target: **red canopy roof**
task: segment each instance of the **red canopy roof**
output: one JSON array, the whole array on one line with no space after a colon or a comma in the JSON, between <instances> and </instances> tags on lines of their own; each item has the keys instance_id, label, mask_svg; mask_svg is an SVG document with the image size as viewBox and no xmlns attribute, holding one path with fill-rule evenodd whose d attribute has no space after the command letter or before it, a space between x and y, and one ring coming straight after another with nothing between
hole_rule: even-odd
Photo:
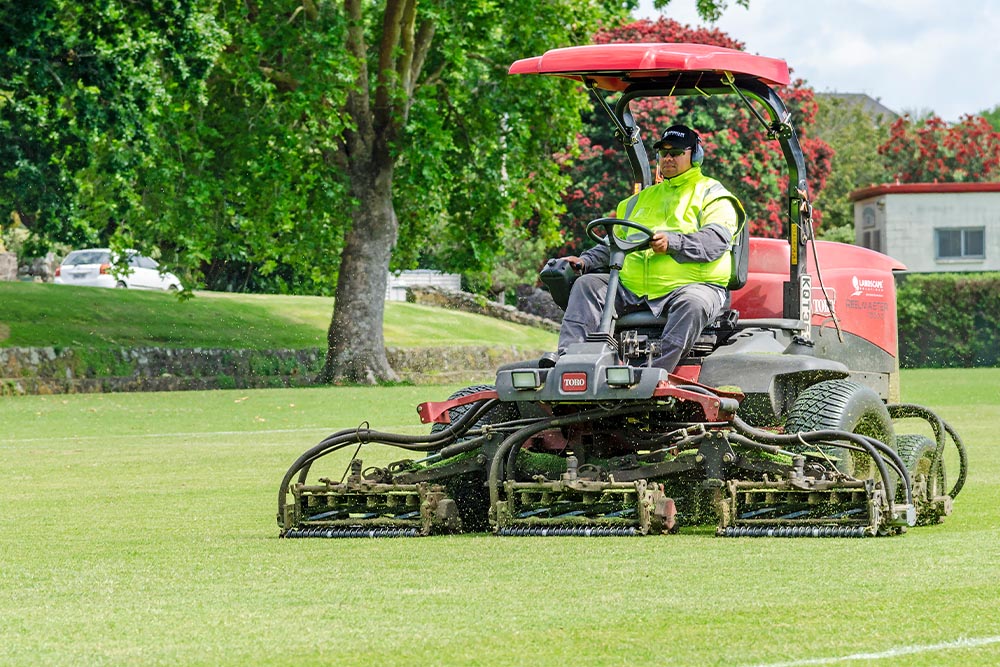
<instances>
[{"instance_id":1,"label":"red canopy roof","mask_svg":"<svg viewBox=\"0 0 1000 667\"><path fill-rule=\"evenodd\" d=\"M782 60L754 55L731 49L700 44L645 43L633 44L616 43L571 47L551 50L542 55L516 61L509 69L509 74L551 74L581 80L583 76L595 80L598 87L610 90L623 90L635 79L653 79L688 72L701 72L712 73L715 80L724 72L756 78L770 85L787 85L790 80L787 64Z\"/></svg>"}]
</instances>

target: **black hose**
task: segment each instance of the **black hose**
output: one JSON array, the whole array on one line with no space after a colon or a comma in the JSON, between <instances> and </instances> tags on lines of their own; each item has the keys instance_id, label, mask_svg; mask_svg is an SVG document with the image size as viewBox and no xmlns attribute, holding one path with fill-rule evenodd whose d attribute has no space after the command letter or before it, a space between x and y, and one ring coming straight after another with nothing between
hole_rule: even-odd
<instances>
[{"instance_id":1,"label":"black hose","mask_svg":"<svg viewBox=\"0 0 1000 667\"><path fill-rule=\"evenodd\" d=\"M469 410L458 420L442 430L424 435L411 436L373 431L359 428L352 430L347 429L325 439L299 457L299 482L304 483L312 463L319 458L335 451L335 449L324 450L324 446L333 447L335 439L346 439L347 444L367 444L371 442L394 445L407 450L424 452L433 451L442 448L436 446L442 441L446 441L442 447L465 434L467 424L474 424L485 414L495 407L496 399L486 399L471 405L477 406ZM340 448L341 444L337 443L336 449Z\"/></svg>"},{"instance_id":2,"label":"black hose","mask_svg":"<svg viewBox=\"0 0 1000 667\"><path fill-rule=\"evenodd\" d=\"M469 424L474 424L486 413L495 407L499 399L486 399L471 405L475 407L467 411L457 420L442 430L425 435L411 436L387 433L358 428L341 430L327 437L298 457L285 473L279 488L277 522L282 525L286 497L291 480L295 475L299 473L299 482L303 484L314 461L345 446L375 442L394 445L415 451L434 451L452 442L465 433Z\"/></svg>"},{"instance_id":3,"label":"black hose","mask_svg":"<svg viewBox=\"0 0 1000 667\"><path fill-rule=\"evenodd\" d=\"M885 458L889 458L904 483L907 502L912 505L912 482L903 462L896 451L876 439L854 434L844 431L819 431L809 433L810 438L805 438L804 434L780 435L757 429L734 414L732 424L747 437L771 442L791 444L801 442L800 437L809 442L822 436L824 438L834 437L839 440L846 439L857 443L861 447L848 447L868 454L875 463L883 480L890 511L893 511L894 485L885 466ZM708 395L715 395L711 390L697 385L683 385L683 388Z\"/></svg>"},{"instance_id":4,"label":"black hose","mask_svg":"<svg viewBox=\"0 0 1000 667\"><path fill-rule=\"evenodd\" d=\"M750 447L760 449L769 453L775 454L779 454L785 451L784 449L777 445L770 445L753 440L751 438L735 432L728 435L728 439L739 444Z\"/></svg>"},{"instance_id":5,"label":"black hose","mask_svg":"<svg viewBox=\"0 0 1000 667\"><path fill-rule=\"evenodd\" d=\"M945 429L951 437L955 445L959 455L959 473L954 486L949 494L954 500L964 486L967 476L968 465L967 454L965 447L956 431L946 422L941 421Z\"/></svg>"},{"instance_id":6,"label":"black hose","mask_svg":"<svg viewBox=\"0 0 1000 667\"><path fill-rule=\"evenodd\" d=\"M499 446L491 462L488 480L490 496L490 506L493 510L499 501L499 486L501 470L508 455L512 450L516 452L515 445L519 448L528 438L551 428L557 428L609 416L623 416L631 414L657 411L657 406L639 405L608 410L601 408L587 410L569 415L544 418L535 423L520 429L506 438ZM505 471L505 478L509 471Z\"/></svg>"},{"instance_id":7,"label":"black hose","mask_svg":"<svg viewBox=\"0 0 1000 667\"><path fill-rule=\"evenodd\" d=\"M894 498L894 485L886 465L886 458L890 461L904 483L907 503L913 505L912 486L909 474L898 455L892 448L875 439L845 431L833 430L812 431L793 434L777 434L755 428L735 415L733 425L745 436L773 444L798 444L804 442L811 444L833 440L850 442L842 443L846 448L858 450L868 454L877 467L885 489L890 512L893 512Z\"/></svg>"}]
</instances>

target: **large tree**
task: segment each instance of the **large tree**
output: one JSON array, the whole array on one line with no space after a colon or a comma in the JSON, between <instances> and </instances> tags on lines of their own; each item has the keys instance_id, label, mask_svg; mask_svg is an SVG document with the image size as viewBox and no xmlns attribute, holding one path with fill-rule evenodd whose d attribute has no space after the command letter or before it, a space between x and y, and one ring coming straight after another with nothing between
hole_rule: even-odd
<instances>
[{"instance_id":1,"label":"large tree","mask_svg":"<svg viewBox=\"0 0 1000 667\"><path fill-rule=\"evenodd\" d=\"M544 156L567 141L578 123L579 103L559 95L556 81L509 81L504 72L512 60L559 46L584 42L601 21L617 20L633 4L604 0L548 2L541 12L533 1L519 0L501 5L484 1L463 3L396 0L374 3L345 0L346 27L344 49L357 75L349 83L343 110L346 120L337 157L346 174L352 206L339 268L334 312L328 334L329 347L322 379L330 381L378 382L396 379L385 355L382 326L387 271L401 232L412 255L419 254L421 246L450 246L481 263L488 263L512 218L537 212L552 224L558 205L559 171L545 164ZM530 16L531 30L523 29Z\"/></svg>"},{"instance_id":2,"label":"large tree","mask_svg":"<svg viewBox=\"0 0 1000 667\"><path fill-rule=\"evenodd\" d=\"M558 194L567 182L549 156L568 145L584 102L583 96L565 96L565 83L528 77L513 84L504 74L512 59L538 54L550 48L584 43L600 25L612 25L638 4L632 0L552 0L541 7L533 0L513 0L500 4L481 0L463 3L396 0L374 3L344 0L348 22L345 47L358 73L347 92L347 128L341 136L343 161L354 206L341 257L334 314L328 333L329 347L322 379L373 382L396 379L385 357L382 333L383 297L392 254L402 232L409 248L443 245L461 250L466 264L489 266L502 243L518 237L509 233L515 220L536 219L542 236L553 229L562 206ZM698 0L702 16L717 17L726 0ZM396 176L406 174L405 197L396 196ZM670 0L655 0L655 7L665 7ZM409 125L416 112L421 122ZM436 216L442 224L429 223Z\"/></svg>"},{"instance_id":3,"label":"large tree","mask_svg":"<svg viewBox=\"0 0 1000 667\"><path fill-rule=\"evenodd\" d=\"M189 275L216 288L322 292L337 289L323 379L369 382L394 379L384 353L381 330L386 270L432 259L442 268L488 268L507 246L525 240L514 221L532 219L543 237L554 231L567 179L550 157L570 144L587 97L567 94L567 83L538 77L507 77L510 61L555 47L585 43L600 25L612 25L637 4L634 0L553 0L540 9L532 0L451 2L447 0L281 0L277 2L204 0L98 0L83 7L68 0L38 0L3 7L2 43L8 57L0 68L0 128L16 139L5 144L4 194L39 241L138 243L186 265Z\"/></svg>"}]
</instances>

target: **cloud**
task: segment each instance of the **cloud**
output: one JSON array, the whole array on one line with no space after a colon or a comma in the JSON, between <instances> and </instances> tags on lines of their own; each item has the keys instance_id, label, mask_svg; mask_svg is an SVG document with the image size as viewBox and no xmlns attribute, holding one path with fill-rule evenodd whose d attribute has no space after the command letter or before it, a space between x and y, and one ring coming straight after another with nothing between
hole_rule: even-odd
<instances>
[{"instance_id":1,"label":"cloud","mask_svg":"<svg viewBox=\"0 0 1000 667\"><path fill-rule=\"evenodd\" d=\"M796 75L803 78L817 91L862 92L877 98L895 111L933 110L947 120L954 121L964 114L979 112L1000 104L1000 89L992 85L994 63L1000 59L1000 9L972 0L849 0L809 3L807 10L801 0L750 0L748 10L731 3L716 26L746 45L747 51L785 59ZM704 25L695 10L695 0L673 0L665 14L685 24ZM642 0L640 15L655 18L651 0Z\"/></svg>"}]
</instances>

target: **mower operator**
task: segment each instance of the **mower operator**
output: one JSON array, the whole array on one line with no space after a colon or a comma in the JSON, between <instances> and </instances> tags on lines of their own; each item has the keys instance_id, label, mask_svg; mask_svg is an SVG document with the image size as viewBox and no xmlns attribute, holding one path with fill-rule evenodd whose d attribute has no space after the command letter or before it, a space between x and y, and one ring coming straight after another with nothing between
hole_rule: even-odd
<instances>
[{"instance_id":1,"label":"mower operator","mask_svg":"<svg viewBox=\"0 0 1000 667\"><path fill-rule=\"evenodd\" d=\"M746 218L742 204L719 182L702 174L701 168L704 152L697 134L685 125L674 125L667 129L653 147L658 153L657 174L663 179L618 204L616 216L642 224L655 232L648 249L627 254L621 270L615 305L618 315L647 308L657 316L667 315L667 324L662 334L660 354L652 365L672 372L680 360L691 348L703 329L721 313L725 305L732 263L731 242ZM571 344L583 342L587 333L598 328L608 288L609 247L597 245L578 256L564 257L582 275L573 283L559 337L559 355Z\"/></svg>"}]
</instances>

